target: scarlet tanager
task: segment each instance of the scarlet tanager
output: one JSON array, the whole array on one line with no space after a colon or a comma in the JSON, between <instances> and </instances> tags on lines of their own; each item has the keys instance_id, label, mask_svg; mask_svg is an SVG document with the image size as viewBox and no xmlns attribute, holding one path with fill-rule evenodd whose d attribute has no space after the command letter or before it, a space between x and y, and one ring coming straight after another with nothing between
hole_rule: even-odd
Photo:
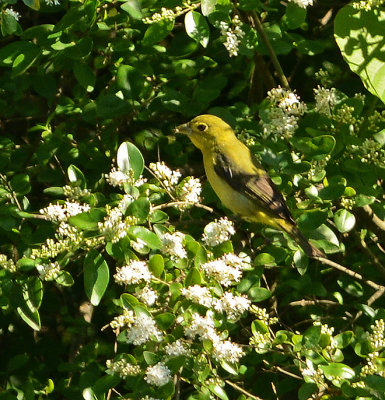
<instances>
[{"instance_id":1,"label":"scarlet tanager","mask_svg":"<svg viewBox=\"0 0 385 400\"><path fill-rule=\"evenodd\" d=\"M187 135L195 146L202 152L205 171L209 182L224 205L233 212L248 220L278 228L288 233L302 248L309 257L324 257L323 252L310 243L299 230L290 212L282 195L267 173L257 161L247 146L237 139L233 130L228 124L221 119L213 115L200 115L185 124L179 126L175 129L175 133L182 133Z\"/></svg>"}]
</instances>

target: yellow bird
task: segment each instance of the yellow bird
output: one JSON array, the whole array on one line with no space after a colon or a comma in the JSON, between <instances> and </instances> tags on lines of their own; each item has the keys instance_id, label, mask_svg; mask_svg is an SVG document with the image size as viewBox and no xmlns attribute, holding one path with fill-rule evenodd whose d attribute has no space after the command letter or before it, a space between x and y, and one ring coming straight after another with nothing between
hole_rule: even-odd
<instances>
[{"instance_id":1,"label":"yellow bird","mask_svg":"<svg viewBox=\"0 0 385 400\"><path fill-rule=\"evenodd\" d=\"M197 116L188 123L176 127L175 132L186 134L197 148L201 150L207 179L224 205L233 212L247 220L271 226L285 231L299 244L309 257L324 257L323 252L310 243L299 230L287 206L283 196L262 167L256 160L248 147L236 138L234 131L228 124L218 117L209 114Z\"/></svg>"}]
</instances>

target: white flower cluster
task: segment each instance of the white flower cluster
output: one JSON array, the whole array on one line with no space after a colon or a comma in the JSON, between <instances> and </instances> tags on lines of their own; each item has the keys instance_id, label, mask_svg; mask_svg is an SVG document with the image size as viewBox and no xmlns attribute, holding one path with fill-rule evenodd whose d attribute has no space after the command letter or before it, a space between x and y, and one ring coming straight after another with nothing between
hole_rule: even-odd
<instances>
[{"instance_id":1,"label":"white flower cluster","mask_svg":"<svg viewBox=\"0 0 385 400\"><path fill-rule=\"evenodd\" d=\"M132 216L124 216L125 211L129 204L133 201L133 197L127 194L122 199L119 203L117 207L113 207L113 208L108 205L106 207L107 216L105 217L103 222L99 222L98 226L100 233L104 236L106 241L110 241L114 243L118 242L119 240L127 235L127 231L129 227L137 222L136 218Z\"/></svg>"},{"instance_id":2,"label":"white flower cluster","mask_svg":"<svg viewBox=\"0 0 385 400\"><path fill-rule=\"evenodd\" d=\"M249 309L251 303L247 296L237 296L230 292L226 292L219 299L215 299L211 294L208 288L197 285L193 285L181 290L182 295L188 299L196 303L204 306L208 308L213 307L217 312L226 313L229 320L235 320L239 318L243 312Z\"/></svg>"},{"instance_id":3,"label":"white flower cluster","mask_svg":"<svg viewBox=\"0 0 385 400\"><path fill-rule=\"evenodd\" d=\"M162 340L163 336L162 332L157 328L155 321L151 316L142 313L135 317L135 320L131 324L125 333L127 342L136 345L140 345L145 343L149 341L153 337L158 341Z\"/></svg>"},{"instance_id":4,"label":"white flower cluster","mask_svg":"<svg viewBox=\"0 0 385 400\"><path fill-rule=\"evenodd\" d=\"M11 272L16 272L16 266L13 260L12 259L8 259L6 255L2 254L0 254L0 267Z\"/></svg>"},{"instance_id":5,"label":"white flower cluster","mask_svg":"<svg viewBox=\"0 0 385 400\"><path fill-rule=\"evenodd\" d=\"M268 110L267 121L261 121L265 138L270 137L276 141L281 135L286 138L290 138L298 127L298 123L299 117L305 113L306 109L306 104L300 101L300 99L298 95L286 89L284 89L280 87L272 89L268 93L268 98L272 105L272 107Z\"/></svg>"},{"instance_id":6,"label":"white flower cluster","mask_svg":"<svg viewBox=\"0 0 385 400\"><path fill-rule=\"evenodd\" d=\"M356 9L358 9L368 11L380 6L384 4L385 2L385 0L362 0L360 1L356 1L352 2L352 6Z\"/></svg>"},{"instance_id":7,"label":"white flower cluster","mask_svg":"<svg viewBox=\"0 0 385 400\"><path fill-rule=\"evenodd\" d=\"M41 279L48 281L54 280L55 279L59 276L60 272L60 265L56 262L52 262L48 264L40 264L36 265L36 268L39 274Z\"/></svg>"},{"instance_id":8,"label":"white flower cluster","mask_svg":"<svg viewBox=\"0 0 385 400\"><path fill-rule=\"evenodd\" d=\"M202 240L209 246L213 247L218 245L230 239L231 236L235 234L235 231L233 222L228 220L225 216L216 221L212 222L205 226L203 235Z\"/></svg>"},{"instance_id":9,"label":"white flower cluster","mask_svg":"<svg viewBox=\"0 0 385 400\"><path fill-rule=\"evenodd\" d=\"M178 198L182 201L188 202L191 203L199 203L200 201L200 196L202 188L199 178L189 177L183 181L183 185L182 186L178 191Z\"/></svg>"},{"instance_id":10,"label":"white flower cluster","mask_svg":"<svg viewBox=\"0 0 385 400\"><path fill-rule=\"evenodd\" d=\"M164 186L166 189L170 189L177 185L182 175L178 169L174 171L167 167L164 162L159 162L155 163L150 163L149 168L152 170L154 174Z\"/></svg>"},{"instance_id":11,"label":"white flower cluster","mask_svg":"<svg viewBox=\"0 0 385 400\"><path fill-rule=\"evenodd\" d=\"M146 370L146 374L144 379L145 379L148 384L156 386L162 386L168 383L171 379L171 372L167 366L164 363L160 362L156 364L151 366L149 366Z\"/></svg>"},{"instance_id":12,"label":"white flower cluster","mask_svg":"<svg viewBox=\"0 0 385 400\"><path fill-rule=\"evenodd\" d=\"M45 208L39 210L40 214L45 215L46 219L50 221L60 222L68 220L72 216L74 216L83 212L87 212L90 210L90 206L87 204L81 204L75 201L71 202L66 201L64 204L50 204Z\"/></svg>"},{"instance_id":13,"label":"white flower cluster","mask_svg":"<svg viewBox=\"0 0 385 400\"><path fill-rule=\"evenodd\" d=\"M161 251L166 254L170 256L172 260L182 259L187 257L187 253L183 246L184 235L180 232L176 232L172 234L170 233L166 233L161 237L162 245Z\"/></svg>"},{"instance_id":14,"label":"white flower cluster","mask_svg":"<svg viewBox=\"0 0 385 400\"><path fill-rule=\"evenodd\" d=\"M127 265L123 266L120 268L118 267L116 268L117 272L114 276L115 282L121 285L127 285L136 284L142 282L150 282L152 276L150 271L146 262L134 260Z\"/></svg>"},{"instance_id":15,"label":"white flower cluster","mask_svg":"<svg viewBox=\"0 0 385 400\"><path fill-rule=\"evenodd\" d=\"M190 354L191 353L190 346L182 340L180 339L179 339L174 342L170 343L165 346L165 352L168 356L173 357L182 356L186 356Z\"/></svg>"},{"instance_id":16,"label":"white flower cluster","mask_svg":"<svg viewBox=\"0 0 385 400\"><path fill-rule=\"evenodd\" d=\"M296 4L300 7L302 8L306 8L313 5L313 0L289 0L289 2L292 2Z\"/></svg>"},{"instance_id":17,"label":"white flower cluster","mask_svg":"<svg viewBox=\"0 0 385 400\"><path fill-rule=\"evenodd\" d=\"M214 306L215 310L222 313L225 312L230 320L235 320L239 318L243 313L249 309L251 302L246 295L237 296L230 292L225 292L223 296L215 302Z\"/></svg>"},{"instance_id":18,"label":"white flower cluster","mask_svg":"<svg viewBox=\"0 0 385 400\"><path fill-rule=\"evenodd\" d=\"M314 89L314 96L316 103L316 110L322 114L329 116L331 115L331 112L337 102L336 89L334 88L329 89L319 86Z\"/></svg>"},{"instance_id":19,"label":"white flower cluster","mask_svg":"<svg viewBox=\"0 0 385 400\"><path fill-rule=\"evenodd\" d=\"M312 382L322 384L324 381L324 375L322 370L321 370L318 366L316 370L312 361L308 359L306 359L306 366L307 367L302 370L302 374L304 377L306 382Z\"/></svg>"},{"instance_id":20,"label":"white flower cluster","mask_svg":"<svg viewBox=\"0 0 385 400\"><path fill-rule=\"evenodd\" d=\"M235 283L239 282L242 276L242 271L246 268L250 268L250 257L240 257L233 254L226 254L218 259L205 263L200 266L207 275L217 280L223 286L227 287Z\"/></svg>"},{"instance_id":21,"label":"white flower cluster","mask_svg":"<svg viewBox=\"0 0 385 400\"><path fill-rule=\"evenodd\" d=\"M237 56L239 49L239 45L241 41L245 34L241 27L241 22L238 15L235 15L232 21L232 28L226 23L222 21L220 25L221 33L226 39L224 45L228 52L230 57Z\"/></svg>"},{"instance_id":22,"label":"white flower cluster","mask_svg":"<svg viewBox=\"0 0 385 400\"><path fill-rule=\"evenodd\" d=\"M255 314L258 320L262 321L264 323L269 326L270 325L276 324L278 322L278 318L276 317L270 317L267 312L265 308L261 308L256 306L257 305L252 305L249 310L251 312Z\"/></svg>"},{"instance_id":23,"label":"white flower cluster","mask_svg":"<svg viewBox=\"0 0 385 400\"><path fill-rule=\"evenodd\" d=\"M16 11L14 11L12 7L8 7L10 8L5 9L4 13L11 16L17 21L19 21L20 17L20 13Z\"/></svg>"},{"instance_id":24,"label":"white flower cluster","mask_svg":"<svg viewBox=\"0 0 385 400\"><path fill-rule=\"evenodd\" d=\"M131 171L132 173L131 174L127 174L119 169L114 167L110 172L110 173L105 175L106 181L111 185L115 187L124 185L124 183L128 183L132 184L137 187L138 187L144 184L147 180L141 176L136 181L133 176L133 171Z\"/></svg>"},{"instance_id":25,"label":"white flower cluster","mask_svg":"<svg viewBox=\"0 0 385 400\"><path fill-rule=\"evenodd\" d=\"M187 298L188 299L193 301L194 302L202 305L209 308L213 305L213 298L211 294L209 289L196 284L188 287L181 290L181 294Z\"/></svg>"},{"instance_id":26,"label":"white flower cluster","mask_svg":"<svg viewBox=\"0 0 385 400\"><path fill-rule=\"evenodd\" d=\"M107 374L114 374L118 375L122 378L124 378L130 375L136 375L140 373L141 371L140 367L137 365L132 364L123 359L117 361L109 360L106 361L107 371L106 369Z\"/></svg>"},{"instance_id":27,"label":"white flower cluster","mask_svg":"<svg viewBox=\"0 0 385 400\"><path fill-rule=\"evenodd\" d=\"M145 305L150 306L154 305L158 297L158 295L156 291L147 286L144 286L136 295L140 301L141 300Z\"/></svg>"},{"instance_id":28,"label":"white flower cluster","mask_svg":"<svg viewBox=\"0 0 385 400\"><path fill-rule=\"evenodd\" d=\"M210 340L213 344L213 352L212 354L215 359L219 361L236 362L244 355L244 351L239 345L228 340L223 340L217 332L214 326L213 312L209 310L204 318L197 313L192 314L192 320L189 326L185 328L185 334L193 340L197 335L200 340Z\"/></svg>"}]
</instances>

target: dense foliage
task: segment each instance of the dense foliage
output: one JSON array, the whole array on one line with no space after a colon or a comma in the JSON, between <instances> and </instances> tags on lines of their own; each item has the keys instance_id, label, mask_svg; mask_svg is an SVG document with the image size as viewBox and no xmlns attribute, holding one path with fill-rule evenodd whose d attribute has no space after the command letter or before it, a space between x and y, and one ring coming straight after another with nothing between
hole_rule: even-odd
<instances>
[{"instance_id":1,"label":"dense foliage","mask_svg":"<svg viewBox=\"0 0 385 400\"><path fill-rule=\"evenodd\" d=\"M383 180L385 176L385 87L384 38L385 10L380 0L345 3L305 0L204 0L197 2L170 0L9 0L0 2L0 131L0 399L202 399L385 399L385 246L385 205ZM240 220L223 207L205 180L200 154L185 137L172 134L175 126L203 113L212 113L226 120L259 159L286 198L289 207L303 233L325 252L325 258L309 259L285 233Z\"/></svg>"}]
</instances>

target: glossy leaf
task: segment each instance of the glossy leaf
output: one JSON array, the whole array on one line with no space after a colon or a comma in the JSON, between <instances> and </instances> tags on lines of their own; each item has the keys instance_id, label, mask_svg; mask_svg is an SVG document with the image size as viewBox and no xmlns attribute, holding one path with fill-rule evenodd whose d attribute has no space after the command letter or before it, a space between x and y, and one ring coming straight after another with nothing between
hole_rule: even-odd
<instances>
[{"instance_id":1,"label":"glossy leaf","mask_svg":"<svg viewBox=\"0 0 385 400\"><path fill-rule=\"evenodd\" d=\"M95 306L99 304L107 288L109 280L109 269L107 263L103 257L98 251L93 249L88 252L84 260L84 264L83 268L84 272L84 284L85 292L91 303Z\"/></svg>"},{"instance_id":2,"label":"glossy leaf","mask_svg":"<svg viewBox=\"0 0 385 400\"><path fill-rule=\"evenodd\" d=\"M205 18L199 13L194 11L189 11L185 17L185 27L187 35L201 44L203 47L207 47L209 40L209 28Z\"/></svg>"},{"instance_id":3,"label":"glossy leaf","mask_svg":"<svg viewBox=\"0 0 385 400\"><path fill-rule=\"evenodd\" d=\"M143 157L139 149L133 144L129 142L123 142L119 147L117 155L117 163L120 170L126 174L130 174L131 169L133 172L134 179L138 179L142 173L144 168L144 162Z\"/></svg>"}]
</instances>

